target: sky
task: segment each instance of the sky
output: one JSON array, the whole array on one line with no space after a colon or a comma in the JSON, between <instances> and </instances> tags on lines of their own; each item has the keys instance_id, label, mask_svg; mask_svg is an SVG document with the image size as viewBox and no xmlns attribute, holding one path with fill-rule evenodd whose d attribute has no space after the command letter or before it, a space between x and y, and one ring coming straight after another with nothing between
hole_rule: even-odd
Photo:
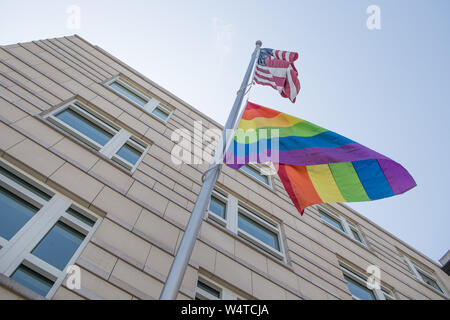
<instances>
[{"instance_id":1,"label":"sky","mask_svg":"<svg viewBox=\"0 0 450 320\"><path fill-rule=\"evenodd\" d=\"M299 59L296 63L302 88L295 104L280 97L276 91L268 87L256 86L251 90L250 101L299 117L336 132L390 157L404 166L416 180L418 186L405 194L376 201L349 204L357 211L435 261L442 257L450 247L450 215L447 209L450 153L448 140L450 136L450 37L450 0L326 0L294 1L290 0L168 1L92 1L44 1L0 0L0 45L78 34L90 42L101 47L218 122L224 124L250 59L256 40L263 40L263 47L299 52ZM370 30L366 23L370 15L366 11L371 4L379 7L381 29ZM74 18L73 5L79 8L79 25Z\"/></svg>"}]
</instances>

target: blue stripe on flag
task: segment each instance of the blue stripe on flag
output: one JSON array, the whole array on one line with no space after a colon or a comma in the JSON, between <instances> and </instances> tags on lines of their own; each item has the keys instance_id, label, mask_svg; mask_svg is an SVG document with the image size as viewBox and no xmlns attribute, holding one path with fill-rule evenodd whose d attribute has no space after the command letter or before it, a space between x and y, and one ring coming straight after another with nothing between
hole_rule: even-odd
<instances>
[{"instance_id":1,"label":"blue stripe on flag","mask_svg":"<svg viewBox=\"0 0 450 320\"><path fill-rule=\"evenodd\" d=\"M352 163L367 194L371 200L375 200L391 196L395 195L394 194L387 180L376 159L370 159L368 160L353 161Z\"/></svg>"}]
</instances>

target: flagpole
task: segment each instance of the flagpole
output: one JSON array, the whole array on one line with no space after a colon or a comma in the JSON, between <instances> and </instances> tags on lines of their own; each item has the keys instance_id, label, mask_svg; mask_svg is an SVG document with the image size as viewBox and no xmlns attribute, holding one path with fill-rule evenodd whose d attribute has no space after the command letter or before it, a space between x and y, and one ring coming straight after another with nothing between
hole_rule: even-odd
<instances>
[{"instance_id":1,"label":"flagpole","mask_svg":"<svg viewBox=\"0 0 450 320\"><path fill-rule=\"evenodd\" d=\"M204 176L204 181L193 210L181 242L160 297L161 300L172 300L176 299L179 290L199 232L203 218L210 200L211 195L221 170L221 162L214 161ZM223 157L228 143L227 137L232 139L233 135L227 135L227 130L233 130L240 114L241 105L246 92L245 93L256 60L259 55L262 42L257 40L255 49L245 75L222 133L221 141L217 147L214 159L219 155Z\"/></svg>"}]
</instances>

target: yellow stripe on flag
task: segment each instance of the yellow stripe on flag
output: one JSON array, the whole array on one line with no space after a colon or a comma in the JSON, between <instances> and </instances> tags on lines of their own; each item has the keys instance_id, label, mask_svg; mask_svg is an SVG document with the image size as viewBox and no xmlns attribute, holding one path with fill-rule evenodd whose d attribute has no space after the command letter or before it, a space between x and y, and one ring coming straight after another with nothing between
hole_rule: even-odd
<instances>
[{"instance_id":1,"label":"yellow stripe on flag","mask_svg":"<svg viewBox=\"0 0 450 320\"><path fill-rule=\"evenodd\" d=\"M318 165L306 166L308 173L313 184L316 190L323 202L331 202L329 203L338 202L344 202L346 201L342 195L335 181L328 165L324 164L322 165Z\"/></svg>"},{"instance_id":2,"label":"yellow stripe on flag","mask_svg":"<svg viewBox=\"0 0 450 320\"><path fill-rule=\"evenodd\" d=\"M289 127L294 125L304 120L288 115L289 114L280 113L280 114L272 118L257 117L251 120L241 119L240 124L239 122L238 128L244 130L252 129L256 129L264 127Z\"/></svg>"}]
</instances>

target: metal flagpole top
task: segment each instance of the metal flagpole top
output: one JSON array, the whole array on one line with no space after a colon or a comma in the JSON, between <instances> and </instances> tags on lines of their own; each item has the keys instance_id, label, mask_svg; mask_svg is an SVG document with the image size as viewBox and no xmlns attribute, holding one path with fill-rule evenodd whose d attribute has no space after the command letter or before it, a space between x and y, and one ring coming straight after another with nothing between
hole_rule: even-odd
<instances>
[{"instance_id":1,"label":"metal flagpole top","mask_svg":"<svg viewBox=\"0 0 450 320\"><path fill-rule=\"evenodd\" d=\"M261 40L257 40L256 43L257 46L262 46L262 41Z\"/></svg>"}]
</instances>

